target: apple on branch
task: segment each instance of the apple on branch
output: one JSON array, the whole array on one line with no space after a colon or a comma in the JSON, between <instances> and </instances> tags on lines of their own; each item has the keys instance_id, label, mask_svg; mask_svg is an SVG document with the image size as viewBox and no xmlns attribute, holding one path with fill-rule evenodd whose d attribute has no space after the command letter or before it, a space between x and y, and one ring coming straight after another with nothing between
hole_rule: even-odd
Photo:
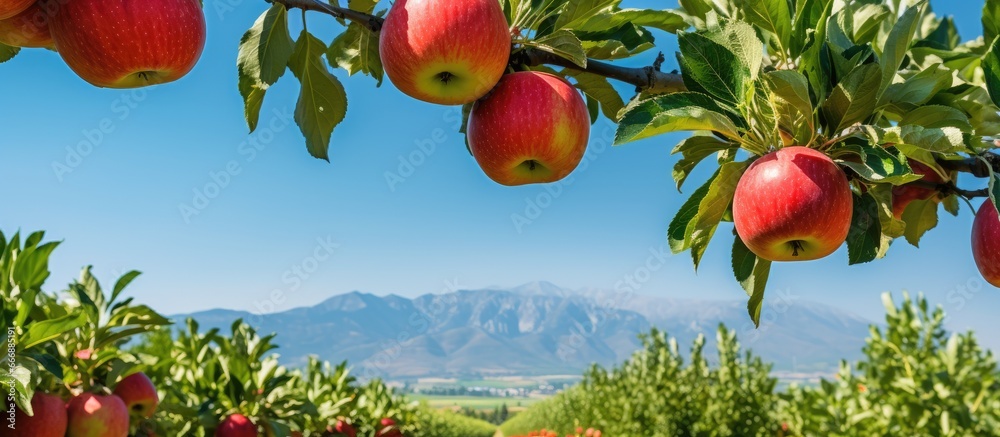
<instances>
[{"instance_id":1,"label":"apple on branch","mask_svg":"<svg viewBox=\"0 0 1000 437\"><path fill-rule=\"evenodd\" d=\"M116 386L113 393L121 398L130 412L142 417L149 418L154 414L159 403L159 399L157 391L151 380L143 372L138 372L122 379Z\"/></svg>"},{"instance_id":2,"label":"apple on branch","mask_svg":"<svg viewBox=\"0 0 1000 437\"><path fill-rule=\"evenodd\" d=\"M987 200L980 208L974 221L972 232L972 247L974 259L982 275L987 282L996 287L1000 287L1000 217L992 201Z\"/></svg>"},{"instance_id":3,"label":"apple on branch","mask_svg":"<svg viewBox=\"0 0 1000 437\"><path fill-rule=\"evenodd\" d=\"M10 46L28 48L45 48L54 49L55 45L49 27L49 19L47 13L36 2L15 16L0 20L0 43Z\"/></svg>"},{"instance_id":4,"label":"apple on branch","mask_svg":"<svg viewBox=\"0 0 1000 437\"><path fill-rule=\"evenodd\" d=\"M490 94L476 103L470 113L468 125L468 139L471 152L488 177L501 184L510 186L558 181L572 172L581 161L586 150L590 129L590 119L586 105L579 92L562 78L543 72L526 71L505 75Z\"/></svg>"},{"instance_id":5,"label":"apple on branch","mask_svg":"<svg viewBox=\"0 0 1000 437\"><path fill-rule=\"evenodd\" d=\"M381 28L379 50L384 69L390 80L401 92L417 99L437 104L458 105L472 102L486 94L498 81L506 69L511 49L511 34L503 11L498 0L398 0L392 6Z\"/></svg>"},{"instance_id":6,"label":"apple on branch","mask_svg":"<svg viewBox=\"0 0 1000 437\"><path fill-rule=\"evenodd\" d=\"M236 413L229 416L222 421L216 429L214 433L215 437L257 437L258 433L257 426L244 415Z\"/></svg>"},{"instance_id":7,"label":"apple on branch","mask_svg":"<svg viewBox=\"0 0 1000 437\"><path fill-rule=\"evenodd\" d=\"M158 0L154 1L118 0L48 0L43 6L50 14L49 24L57 50L70 68L84 80L98 87L119 88L134 88L174 81L188 73L197 62L205 45L206 35L205 17L199 0Z\"/></svg>"},{"instance_id":8,"label":"apple on branch","mask_svg":"<svg viewBox=\"0 0 1000 437\"><path fill-rule=\"evenodd\" d=\"M907 206L914 200L926 200L930 199L938 194L938 190L916 184L911 183L893 187L892 192L892 199L893 213L897 220L901 218ZM937 171L922 163L908 158L908 164L915 174L921 175L923 177L921 181L936 184L942 184L946 182Z\"/></svg>"},{"instance_id":9,"label":"apple on branch","mask_svg":"<svg viewBox=\"0 0 1000 437\"><path fill-rule=\"evenodd\" d=\"M845 174L831 158L816 150L800 146L784 148L761 157L748 168L737 184L732 209L737 234L749 249L759 257L772 261L804 261L822 258L836 251L846 240L851 224L853 209L852 193Z\"/></svg>"},{"instance_id":10,"label":"apple on branch","mask_svg":"<svg viewBox=\"0 0 1000 437\"><path fill-rule=\"evenodd\" d=\"M83 393L71 399L67 406L68 426L67 437L127 437L129 429L129 414L124 402L118 397L114 395L99 395L91 393Z\"/></svg>"},{"instance_id":11,"label":"apple on branch","mask_svg":"<svg viewBox=\"0 0 1000 437\"><path fill-rule=\"evenodd\" d=\"M33 417L15 407L13 424L5 423L0 427L0 437L28 436L37 437L65 437L67 429L67 415L66 404L60 397L40 392L36 392L31 400L31 407L33 411Z\"/></svg>"}]
</instances>

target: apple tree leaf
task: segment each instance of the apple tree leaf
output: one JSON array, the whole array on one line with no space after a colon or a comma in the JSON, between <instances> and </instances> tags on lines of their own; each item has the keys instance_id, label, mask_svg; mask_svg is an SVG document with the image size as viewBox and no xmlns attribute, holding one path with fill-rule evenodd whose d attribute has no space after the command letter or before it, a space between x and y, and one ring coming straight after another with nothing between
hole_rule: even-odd
<instances>
[{"instance_id":1,"label":"apple tree leaf","mask_svg":"<svg viewBox=\"0 0 1000 437\"><path fill-rule=\"evenodd\" d=\"M776 37L779 47L787 47L791 37L792 27L791 12L789 8L789 2L785 0L738 0L737 4L746 14L746 19L752 24Z\"/></svg>"},{"instance_id":2,"label":"apple tree leaf","mask_svg":"<svg viewBox=\"0 0 1000 437\"><path fill-rule=\"evenodd\" d=\"M759 327L765 289L770 273L771 261L760 258L750 251L738 236L734 240L732 251L732 266L736 279L748 294L750 298L748 302L748 312L756 327Z\"/></svg>"},{"instance_id":3,"label":"apple tree leaf","mask_svg":"<svg viewBox=\"0 0 1000 437\"><path fill-rule=\"evenodd\" d=\"M832 127L830 131L836 133L855 123L861 122L871 116L875 109L877 101L876 93L879 87L881 78L878 64L865 64L854 69L839 83L822 105L822 109L828 125Z\"/></svg>"},{"instance_id":4,"label":"apple tree leaf","mask_svg":"<svg viewBox=\"0 0 1000 437\"><path fill-rule=\"evenodd\" d=\"M840 166L848 167L864 179L873 182L900 185L921 179L920 175L914 174L904 157L894 155L882 147L867 145L858 145L852 144L839 149L848 153L839 156L835 160Z\"/></svg>"},{"instance_id":5,"label":"apple tree leaf","mask_svg":"<svg viewBox=\"0 0 1000 437\"><path fill-rule=\"evenodd\" d=\"M597 15L605 13L610 13L622 0L570 0L565 2L565 5L554 24L555 29L574 28L578 23L586 21Z\"/></svg>"},{"instance_id":6,"label":"apple tree leaf","mask_svg":"<svg viewBox=\"0 0 1000 437\"><path fill-rule=\"evenodd\" d=\"M576 87L585 93L587 96L600 104L600 108L604 115L610 120L617 122L619 113L625 104L621 96L618 92L605 77L596 74L580 71L566 69L561 72L566 76L571 77L575 79Z\"/></svg>"},{"instance_id":7,"label":"apple tree leaf","mask_svg":"<svg viewBox=\"0 0 1000 437\"><path fill-rule=\"evenodd\" d=\"M19 52L21 50L20 47L16 47L10 46L0 43L0 64L8 61L15 57Z\"/></svg>"},{"instance_id":8,"label":"apple tree leaf","mask_svg":"<svg viewBox=\"0 0 1000 437\"><path fill-rule=\"evenodd\" d=\"M352 75L361 72L377 80L377 86L381 86L384 78L384 71L379 52L379 35L362 24L351 22L346 30L333 40L327 52L327 59L332 66L342 68Z\"/></svg>"},{"instance_id":9,"label":"apple tree leaf","mask_svg":"<svg viewBox=\"0 0 1000 437\"><path fill-rule=\"evenodd\" d=\"M722 140L714 136L702 135L694 135L683 140L672 150L672 154L680 153L683 157L674 165L672 174L678 190L678 192L695 166L711 154L727 150L735 149L739 146L732 142Z\"/></svg>"},{"instance_id":10,"label":"apple tree leaf","mask_svg":"<svg viewBox=\"0 0 1000 437\"><path fill-rule=\"evenodd\" d=\"M585 19L577 19L571 23L566 24L563 28L588 31L600 31L617 28L624 24L629 23L639 26L653 28L673 33L688 27L682 16L673 11L667 10L639 9L626 9L618 11L600 13Z\"/></svg>"},{"instance_id":11,"label":"apple tree leaf","mask_svg":"<svg viewBox=\"0 0 1000 437\"><path fill-rule=\"evenodd\" d=\"M88 320L87 315L83 312L78 312L63 317L31 323L28 328L17 342L19 349L26 350L56 338L66 332L83 326Z\"/></svg>"},{"instance_id":12,"label":"apple tree leaf","mask_svg":"<svg viewBox=\"0 0 1000 437\"><path fill-rule=\"evenodd\" d=\"M985 77L986 86L989 94L994 104L1000 107L1000 38L997 38L993 43L990 50L984 57L982 61L982 67Z\"/></svg>"},{"instance_id":13,"label":"apple tree leaf","mask_svg":"<svg viewBox=\"0 0 1000 437\"><path fill-rule=\"evenodd\" d=\"M887 87L891 84L909 48L915 33L920 25L921 11L925 3L921 1L916 5L909 7L896 22L890 31L883 47L881 58L881 79L875 98L880 97Z\"/></svg>"},{"instance_id":14,"label":"apple tree leaf","mask_svg":"<svg viewBox=\"0 0 1000 437\"><path fill-rule=\"evenodd\" d=\"M898 122L899 126L910 125L920 126L924 128L941 128L950 127L955 128L965 133L972 133L974 129L971 124L968 117L964 112L952 107L940 105L924 105L906 113Z\"/></svg>"},{"instance_id":15,"label":"apple tree leaf","mask_svg":"<svg viewBox=\"0 0 1000 437\"><path fill-rule=\"evenodd\" d=\"M1000 34L1000 0L986 0L982 13L982 23L984 35L984 40L988 43L995 40Z\"/></svg>"},{"instance_id":16,"label":"apple tree leaf","mask_svg":"<svg viewBox=\"0 0 1000 437\"><path fill-rule=\"evenodd\" d=\"M866 194L862 196L854 196L854 204L852 222L847 239L849 261L850 265L870 262L878 257L880 252L882 235L877 202L871 195Z\"/></svg>"},{"instance_id":17,"label":"apple tree leaf","mask_svg":"<svg viewBox=\"0 0 1000 437\"><path fill-rule=\"evenodd\" d=\"M729 209L735 193L738 182L748 166L748 162L727 162L720 167L704 197L700 200L696 217L688 223L685 233L685 239L690 247L695 269L696 271L708 245L711 240L718 225Z\"/></svg>"},{"instance_id":18,"label":"apple tree leaf","mask_svg":"<svg viewBox=\"0 0 1000 437\"><path fill-rule=\"evenodd\" d=\"M347 95L340 81L329 72L322 59L326 46L318 39L303 29L289 62L289 67L301 83L301 89L294 113L294 119L305 137L308 150L312 156L329 161L328 149L333 129L345 118L347 107Z\"/></svg>"},{"instance_id":19,"label":"apple tree leaf","mask_svg":"<svg viewBox=\"0 0 1000 437\"><path fill-rule=\"evenodd\" d=\"M779 127L791 135L796 144L808 145L816 134L815 124L814 107L809 94L809 86L807 78L799 72L792 70L780 70L767 73L763 77L770 94L770 98Z\"/></svg>"},{"instance_id":20,"label":"apple tree leaf","mask_svg":"<svg viewBox=\"0 0 1000 437\"><path fill-rule=\"evenodd\" d=\"M707 130L717 132L734 141L740 141L740 135L737 127L731 119L724 114L725 110L720 107L708 96L691 91L657 96L646 100L634 102L625 108L617 129L614 144L618 145L670 132Z\"/></svg>"},{"instance_id":21,"label":"apple tree leaf","mask_svg":"<svg viewBox=\"0 0 1000 437\"><path fill-rule=\"evenodd\" d=\"M905 232L905 237L908 242L915 247L919 247L919 241L926 232L936 227L938 223L938 204L932 199L923 200L919 199L915 199L908 204L902 215L902 220L906 223Z\"/></svg>"},{"instance_id":22,"label":"apple tree leaf","mask_svg":"<svg viewBox=\"0 0 1000 437\"><path fill-rule=\"evenodd\" d=\"M630 57L654 47L654 39L651 33L642 28L631 23L625 23L617 28L608 29L600 32L576 31L575 34L580 40L586 56L592 58L606 60L620 59Z\"/></svg>"},{"instance_id":23,"label":"apple tree leaf","mask_svg":"<svg viewBox=\"0 0 1000 437\"><path fill-rule=\"evenodd\" d=\"M558 30L552 33L531 41L525 41L525 45L532 46L540 50L551 53L571 61L576 65L582 68L586 68L587 62L587 55L584 51L583 45L581 41L573 32L566 30Z\"/></svg>"},{"instance_id":24,"label":"apple tree leaf","mask_svg":"<svg viewBox=\"0 0 1000 437\"><path fill-rule=\"evenodd\" d=\"M901 113L926 103L938 93L950 87L952 83L952 71L937 63L924 69L900 83L893 83L888 86L884 96L885 104L904 109L896 112Z\"/></svg>"},{"instance_id":25,"label":"apple tree leaf","mask_svg":"<svg viewBox=\"0 0 1000 437\"><path fill-rule=\"evenodd\" d=\"M682 205L668 227L668 242L673 253L677 254L690 248L690 240L687 239L687 230L697 217L699 210L701 201L705 198L714 180L718 175L717 171L709 180L695 191L691 195Z\"/></svg>"},{"instance_id":26,"label":"apple tree leaf","mask_svg":"<svg viewBox=\"0 0 1000 437\"><path fill-rule=\"evenodd\" d=\"M244 100L245 116L251 131L255 130L264 96L268 87L276 82L283 74L286 68L294 46L288 30L287 11L283 5L274 4L264 12L241 38L237 62L239 77L239 90Z\"/></svg>"},{"instance_id":27,"label":"apple tree leaf","mask_svg":"<svg viewBox=\"0 0 1000 437\"><path fill-rule=\"evenodd\" d=\"M695 33L678 33L678 41L681 55L679 59L685 82L689 89L703 89L716 98L733 107L744 101L749 86L759 70L762 58L762 45L750 27L744 23L733 23L719 30Z\"/></svg>"}]
</instances>

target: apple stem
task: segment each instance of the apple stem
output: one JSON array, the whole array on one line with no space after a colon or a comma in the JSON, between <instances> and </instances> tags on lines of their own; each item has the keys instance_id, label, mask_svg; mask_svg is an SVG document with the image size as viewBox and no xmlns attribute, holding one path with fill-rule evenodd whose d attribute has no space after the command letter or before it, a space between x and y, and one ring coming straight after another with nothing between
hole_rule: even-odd
<instances>
[{"instance_id":1,"label":"apple stem","mask_svg":"<svg viewBox=\"0 0 1000 437\"><path fill-rule=\"evenodd\" d=\"M801 249L805 250L804 249L802 245L802 241L798 240L793 240L790 244L792 247L793 251L792 256L796 256L795 257L799 256L799 250Z\"/></svg>"}]
</instances>

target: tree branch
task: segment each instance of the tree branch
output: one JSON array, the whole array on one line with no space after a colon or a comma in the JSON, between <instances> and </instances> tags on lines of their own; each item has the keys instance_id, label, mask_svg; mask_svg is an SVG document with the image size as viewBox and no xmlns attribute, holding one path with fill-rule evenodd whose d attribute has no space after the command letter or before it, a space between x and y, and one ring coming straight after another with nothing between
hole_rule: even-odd
<instances>
[{"instance_id":1,"label":"tree branch","mask_svg":"<svg viewBox=\"0 0 1000 437\"><path fill-rule=\"evenodd\" d=\"M623 67L604 62L588 59L587 68L582 68L570 61L557 55L532 48L527 48L518 52L512 61L520 65L531 66L549 64L563 67L578 71L583 71L622 81L636 86L637 90L653 93L667 93L687 90L680 75L675 73L665 73L658 71L663 60L662 53L653 66L638 68ZM288 9L298 9L323 13L337 18L359 23L365 26L373 32L379 32L384 22L383 18L345 8L336 7L317 0L264 0L270 3L282 4Z\"/></svg>"},{"instance_id":2,"label":"tree branch","mask_svg":"<svg viewBox=\"0 0 1000 437\"><path fill-rule=\"evenodd\" d=\"M989 196L988 189L985 188L977 190L968 190L957 187L953 182L943 183L940 184L923 180L919 180L910 183L912 185L938 191L947 196L952 194L956 194L967 199Z\"/></svg>"},{"instance_id":3,"label":"tree branch","mask_svg":"<svg viewBox=\"0 0 1000 437\"><path fill-rule=\"evenodd\" d=\"M981 155L982 159L974 157L961 160L943 160L939 162L944 169L952 171L958 171L968 173L980 178L986 178L990 176L990 167L996 173L1000 173L1000 155L993 152L985 152Z\"/></svg>"}]
</instances>

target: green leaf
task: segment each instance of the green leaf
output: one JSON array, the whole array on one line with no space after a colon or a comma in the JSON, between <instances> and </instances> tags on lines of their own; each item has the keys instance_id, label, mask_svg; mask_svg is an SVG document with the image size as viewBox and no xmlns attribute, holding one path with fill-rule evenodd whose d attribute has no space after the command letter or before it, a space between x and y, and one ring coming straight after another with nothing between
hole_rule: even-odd
<instances>
[{"instance_id":1,"label":"green leaf","mask_svg":"<svg viewBox=\"0 0 1000 437\"><path fill-rule=\"evenodd\" d=\"M849 168L866 180L878 183L889 183L895 185L900 185L921 179L921 175L915 175L907 164L905 158L895 156L881 147L869 145L853 145L842 148L854 153L850 154L857 159L844 159L841 155L835 161L839 164Z\"/></svg>"},{"instance_id":2,"label":"green leaf","mask_svg":"<svg viewBox=\"0 0 1000 437\"><path fill-rule=\"evenodd\" d=\"M1000 38L997 38L992 45L990 50L984 57L982 61L982 66L985 78L986 86L989 94L994 104L1000 107Z\"/></svg>"},{"instance_id":3,"label":"green leaf","mask_svg":"<svg viewBox=\"0 0 1000 437\"><path fill-rule=\"evenodd\" d=\"M697 270L703 255L714 234L718 225L728 210L734 196L739 180L748 166L748 162L729 162L722 165L711 182L709 189L699 203L697 215L688 225L685 231L685 239L691 249L695 270Z\"/></svg>"},{"instance_id":4,"label":"green leaf","mask_svg":"<svg viewBox=\"0 0 1000 437\"><path fill-rule=\"evenodd\" d=\"M899 126L912 125L920 126L924 128L941 128L950 127L958 129L963 132L970 133L974 130L970 123L968 116L962 111L952 107L940 105L924 105L906 113L898 123Z\"/></svg>"},{"instance_id":5,"label":"green leaf","mask_svg":"<svg viewBox=\"0 0 1000 437\"><path fill-rule=\"evenodd\" d=\"M639 26L655 28L670 33L675 33L688 27L683 17L675 12L668 10L638 9L626 9L618 11L598 14L584 20L579 19L564 26L566 28L585 31L599 31L617 28L624 24L629 23Z\"/></svg>"},{"instance_id":6,"label":"green leaf","mask_svg":"<svg viewBox=\"0 0 1000 437\"><path fill-rule=\"evenodd\" d=\"M59 244L59 242L50 242L39 246L27 245L25 249L19 256L13 267L10 278L14 284L22 290L37 289L41 287L50 274L49 269L49 258L52 252Z\"/></svg>"},{"instance_id":7,"label":"green leaf","mask_svg":"<svg viewBox=\"0 0 1000 437\"><path fill-rule=\"evenodd\" d=\"M908 8L897 21L889 33L882 50L881 61L882 68L881 75L881 82L878 89L876 98L880 96L892 82L909 48L915 33L920 23L921 11L923 7L923 1L916 5Z\"/></svg>"},{"instance_id":8,"label":"green leaf","mask_svg":"<svg viewBox=\"0 0 1000 437\"><path fill-rule=\"evenodd\" d=\"M377 79L377 86L381 86L384 76L384 72L379 53L379 34L373 32L365 26L355 22L348 24L348 29L338 36L331 44L327 52L327 59L332 66L345 69L350 76L360 72Z\"/></svg>"},{"instance_id":9,"label":"green leaf","mask_svg":"<svg viewBox=\"0 0 1000 437\"><path fill-rule=\"evenodd\" d=\"M680 63L685 75L685 82L689 88L702 88L718 99L731 106L736 106L744 100L747 93L747 89L759 70L762 58L762 46L751 28L744 23L730 25L718 31L702 33L678 33L678 41L681 53Z\"/></svg>"},{"instance_id":10,"label":"green leaf","mask_svg":"<svg viewBox=\"0 0 1000 437\"><path fill-rule=\"evenodd\" d=\"M347 95L341 83L332 75L324 64L321 57L326 48L322 41L303 30L299 37L289 63L289 67L301 83L301 89L294 114L294 118L306 139L307 148L312 156L329 161L328 149L333 129L345 118L347 107Z\"/></svg>"},{"instance_id":11,"label":"green leaf","mask_svg":"<svg viewBox=\"0 0 1000 437\"><path fill-rule=\"evenodd\" d=\"M606 60L613 59L620 59L629 57L654 47L654 39L649 32L631 23L626 23L619 27L600 32L575 32L581 41L587 57Z\"/></svg>"},{"instance_id":12,"label":"green leaf","mask_svg":"<svg viewBox=\"0 0 1000 437\"><path fill-rule=\"evenodd\" d=\"M861 122L871 116L875 109L877 99L876 95L881 78L878 64L867 64L858 67L851 71L835 88L822 106L828 124L831 128L831 132L836 133L855 123Z\"/></svg>"},{"instance_id":13,"label":"green leaf","mask_svg":"<svg viewBox=\"0 0 1000 437\"><path fill-rule=\"evenodd\" d=\"M123 290L137 277L141 274L141 272L133 270L128 272L124 275L120 277L114 286L110 301L114 302Z\"/></svg>"},{"instance_id":14,"label":"green leaf","mask_svg":"<svg viewBox=\"0 0 1000 437\"><path fill-rule=\"evenodd\" d=\"M748 304L748 312L756 327L759 326L764 294L770 271L771 261L760 258L751 252L738 236L734 240L732 252L732 264L735 277L750 297Z\"/></svg>"},{"instance_id":15,"label":"green leaf","mask_svg":"<svg viewBox=\"0 0 1000 437\"><path fill-rule=\"evenodd\" d=\"M935 64L910 77L903 82L890 84L883 96L883 100L890 105L902 106L908 109L925 104L938 93L947 89L952 85L952 71L939 64Z\"/></svg>"},{"instance_id":16,"label":"green leaf","mask_svg":"<svg viewBox=\"0 0 1000 437\"><path fill-rule=\"evenodd\" d=\"M679 253L691 247L686 237L686 231L689 226L697 216L701 201L705 198L718 172L716 172L711 178L691 195L680 208L668 227L668 242L673 253Z\"/></svg>"},{"instance_id":17,"label":"green leaf","mask_svg":"<svg viewBox=\"0 0 1000 437\"><path fill-rule=\"evenodd\" d=\"M808 145L814 137L816 132L815 125L814 108L809 94L808 81L805 76L795 70L780 70L764 74L764 80L770 93L771 100L775 114L778 118L779 127L791 134L796 144Z\"/></svg>"},{"instance_id":18,"label":"green leaf","mask_svg":"<svg viewBox=\"0 0 1000 437\"><path fill-rule=\"evenodd\" d=\"M994 207L998 209L998 213L1000 213L1000 173L994 171L988 162L987 164L987 168L990 168L989 189L989 198L993 203Z\"/></svg>"},{"instance_id":19,"label":"green leaf","mask_svg":"<svg viewBox=\"0 0 1000 437\"><path fill-rule=\"evenodd\" d=\"M673 168L673 178L679 191L694 167L709 155L722 151L737 148L737 144L719 139L713 136L701 135L695 135L685 139L672 150L671 154L681 153L682 157Z\"/></svg>"},{"instance_id":20,"label":"green leaf","mask_svg":"<svg viewBox=\"0 0 1000 437\"><path fill-rule=\"evenodd\" d=\"M850 265L870 262L878 257L881 245L881 229L878 212L878 204L872 196L866 194L862 196L854 196L854 205L852 223L847 239L849 261Z\"/></svg>"},{"instance_id":21,"label":"green leaf","mask_svg":"<svg viewBox=\"0 0 1000 437\"><path fill-rule=\"evenodd\" d=\"M555 29L562 29L568 27L573 23L585 21L598 14L605 12L611 12L613 8L619 4L621 0L568 0L555 22Z\"/></svg>"},{"instance_id":22,"label":"green leaf","mask_svg":"<svg viewBox=\"0 0 1000 437\"><path fill-rule=\"evenodd\" d=\"M916 156L920 150L937 153L951 153L968 152L965 136L961 130L955 127L927 128L915 125L905 125L883 129L871 127L867 127L870 136L879 144L892 143L907 156Z\"/></svg>"},{"instance_id":23,"label":"green leaf","mask_svg":"<svg viewBox=\"0 0 1000 437\"><path fill-rule=\"evenodd\" d=\"M739 141L740 137L735 124L722 113L722 109L709 97L698 93L684 92L658 96L628 105L623 114L616 133L614 144L618 145L674 131L693 131L702 130L715 131L735 141Z\"/></svg>"},{"instance_id":24,"label":"green leaf","mask_svg":"<svg viewBox=\"0 0 1000 437\"><path fill-rule=\"evenodd\" d=\"M789 9L789 2L786 0L738 0L737 5L745 12L747 20L758 27L774 35L778 40L780 47L787 47L791 37L792 28L791 13Z\"/></svg>"},{"instance_id":25,"label":"green leaf","mask_svg":"<svg viewBox=\"0 0 1000 437\"><path fill-rule=\"evenodd\" d=\"M17 55L21 49L20 47L14 47L10 46L0 43L0 64L9 61Z\"/></svg>"},{"instance_id":26,"label":"green leaf","mask_svg":"<svg viewBox=\"0 0 1000 437\"><path fill-rule=\"evenodd\" d=\"M349 9L361 12L368 14L372 14L379 0L348 0L348 7Z\"/></svg>"},{"instance_id":27,"label":"green leaf","mask_svg":"<svg viewBox=\"0 0 1000 437\"><path fill-rule=\"evenodd\" d=\"M901 218L906 223L905 234L906 240L915 247L919 247L919 242L923 235L929 230L937 226L938 222L938 203L931 199L923 200L917 199L910 202L905 209Z\"/></svg>"},{"instance_id":28,"label":"green leaf","mask_svg":"<svg viewBox=\"0 0 1000 437\"><path fill-rule=\"evenodd\" d=\"M984 40L988 43L995 40L1000 34L1000 0L986 0L982 13L982 21L984 36Z\"/></svg>"},{"instance_id":29,"label":"green leaf","mask_svg":"<svg viewBox=\"0 0 1000 437\"><path fill-rule=\"evenodd\" d=\"M18 342L18 347L22 350L26 350L43 343L57 338L66 332L83 326L87 322L88 318L84 312L77 312L64 317L37 322L31 324Z\"/></svg>"},{"instance_id":30,"label":"green leaf","mask_svg":"<svg viewBox=\"0 0 1000 437\"><path fill-rule=\"evenodd\" d=\"M587 55L584 51L583 45L581 41L574 33L567 30L558 30L553 33L532 41L526 42L525 45L529 45L569 60L581 68L585 68L587 64Z\"/></svg>"},{"instance_id":31,"label":"green leaf","mask_svg":"<svg viewBox=\"0 0 1000 437\"><path fill-rule=\"evenodd\" d=\"M799 71L806 75L816 96L818 101L822 101L829 91L829 78L824 74L821 61L826 39L826 26L819 24L825 22L831 14L834 0L805 0L796 3L795 23L791 45L791 52L793 56L801 55L799 59Z\"/></svg>"},{"instance_id":32,"label":"green leaf","mask_svg":"<svg viewBox=\"0 0 1000 437\"><path fill-rule=\"evenodd\" d=\"M287 11L283 5L274 4L261 15L241 39L237 61L239 77L239 89L244 101L246 119L251 132L255 130L259 119L259 113L267 88L274 83L283 75L294 46L288 30Z\"/></svg>"},{"instance_id":33,"label":"green leaf","mask_svg":"<svg viewBox=\"0 0 1000 437\"><path fill-rule=\"evenodd\" d=\"M619 113L625 104L621 96L604 76L591 73L567 69L562 72L567 76L574 78L576 83L576 87L582 91L590 98L600 103L600 107L606 117L610 120L617 122Z\"/></svg>"}]
</instances>

